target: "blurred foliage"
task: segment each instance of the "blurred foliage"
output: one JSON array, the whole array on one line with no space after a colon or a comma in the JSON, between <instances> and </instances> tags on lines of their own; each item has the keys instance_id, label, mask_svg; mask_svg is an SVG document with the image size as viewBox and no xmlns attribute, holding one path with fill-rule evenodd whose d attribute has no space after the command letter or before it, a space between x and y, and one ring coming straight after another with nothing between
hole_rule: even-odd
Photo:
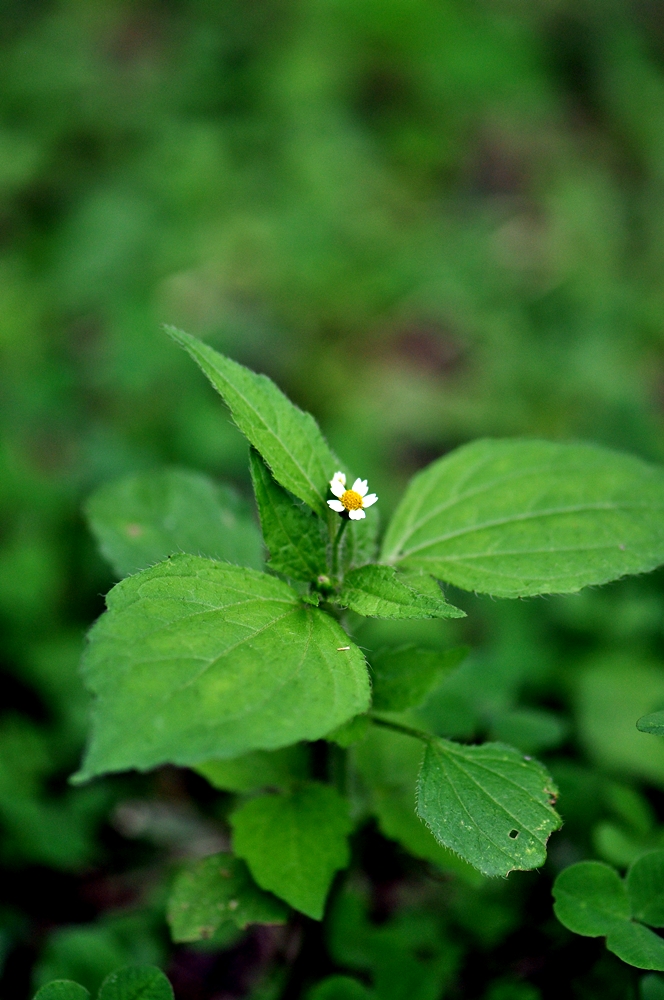
<instances>
[{"instance_id":1,"label":"blurred foliage","mask_svg":"<svg viewBox=\"0 0 664 1000\"><path fill-rule=\"evenodd\" d=\"M51 975L79 977L92 988L118 963L166 960L162 889L174 857L223 849L231 800L189 775L124 776L75 790L66 786L86 736L87 701L75 671L85 631L113 579L82 523L81 506L96 485L166 463L207 471L248 491L246 448L205 381L159 330L161 321L179 325L274 378L297 402L316 413L338 452L374 484L386 515L411 472L454 445L484 434L586 438L664 461L664 16L656 0L250 0L6 0L0 13L0 657L4 695L0 717L0 960L5 962L4 994L20 999ZM465 623L367 623L357 639L373 649L390 640L435 648L466 640L475 650L422 709L435 731L460 738L497 737L544 756L559 781L565 826L552 840L550 872L588 856L626 867L641 850L664 843L664 761L660 742L634 728L636 717L664 706L662 573L569 598L508 604L450 594L471 615ZM308 924L291 938L250 933L227 954L193 947L171 950L169 972L181 1000L225 995L277 999L286 981L292 997L335 971L358 976L380 996L534 997L650 997L660 986L565 932L551 917L548 874L476 885L409 859L370 826L359 835L356 859L371 887L343 890L322 941ZM344 906L354 919L355 937L338 929Z\"/></svg>"}]
</instances>

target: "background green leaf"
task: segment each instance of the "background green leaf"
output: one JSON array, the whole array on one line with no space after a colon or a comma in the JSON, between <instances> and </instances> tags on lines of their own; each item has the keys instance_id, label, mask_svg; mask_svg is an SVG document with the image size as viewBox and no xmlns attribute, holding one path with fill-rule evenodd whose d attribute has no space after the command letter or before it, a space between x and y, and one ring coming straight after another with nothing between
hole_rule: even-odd
<instances>
[{"instance_id":1,"label":"background green leaf","mask_svg":"<svg viewBox=\"0 0 664 1000\"><path fill-rule=\"evenodd\" d=\"M328 509L325 502L329 495L328 484L339 465L313 417L296 407L267 376L257 374L224 356L194 337L169 326L166 332L191 355L227 404L238 427L266 462L277 482L301 499L321 515L327 515Z\"/></svg>"},{"instance_id":2,"label":"background green leaf","mask_svg":"<svg viewBox=\"0 0 664 1000\"><path fill-rule=\"evenodd\" d=\"M638 968L652 970L664 970L664 940L651 930L643 925L629 921L614 924L607 935L606 944L607 948L625 962Z\"/></svg>"},{"instance_id":3,"label":"background green leaf","mask_svg":"<svg viewBox=\"0 0 664 1000\"><path fill-rule=\"evenodd\" d=\"M307 1000L366 1000L372 995L365 985L358 980L348 976L340 975L333 975L322 980L312 987L307 995Z\"/></svg>"},{"instance_id":4,"label":"background green leaf","mask_svg":"<svg viewBox=\"0 0 664 1000\"><path fill-rule=\"evenodd\" d=\"M626 882L633 917L653 927L664 927L664 850L658 850L646 854L635 861L628 871Z\"/></svg>"},{"instance_id":5,"label":"background green leaf","mask_svg":"<svg viewBox=\"0 0 664 1000\"><path fill-rule=\"evenodd\" d=\"M314 919L322 919L327 895L335 872L347 866L350 857L347 839L352 827L347 803L331 786L318 783L308 783L291 792L254 798L239 807L231 816L234 852L246 860L257 883Z\"/></svg>"},{"instance_id":6,"label":"background green leaf","mask_svg":"<svg viewBox=\"0 0 664 1000\"><path fill-rule=\"evenodd\" d=\"M374 709L384 711L401 711L421 704L429 692L441 679L464 659L468 652L468 647L461 646L442 651L433 650L410 645L383 649L371 655L370 668L372 679L372 702Z\"/></svg>"},{"instance_id":7,"label":"background green leaf","mask_svg":"<svg viewBox=\"0 0 664 1000\"><path fill-rule=\"evenodd\" d=\"M35 995L33 1000L89 1000L90 994L83 986L70 980L57 980L42 986Z\"/></svg>"},{"instance_id":8,"label":"background green leaf","mask_svg":"<svg viewBox=\"0 0 664 1000\"><path fill-rule=\"evenodd\" d=\"M173 991L169 981L162 971L152 965L126 967L110 974L102 984L97 1000L173 1000Z\"/></svg>"},{"instance_id":9,"label":"background green leaf","mask_svg":"<svg viewBox=\"0 0 664 1000\"><path fill-rule=\"evenodd\" d=\"M481 746L465 746L437 739L428 743L418 783L417 811L440 842L457 853L485 875L506 875L514 869L528 870L544 864L548 836L560 826L560 818L551 805L557 793L553 782L541 764L504 745L488 743Z\"/></svg>"},{"instance_id":10,"label":"background green leaf","mask_svg":"<svg viewBox=\"0 0 664 1000\"><path fill-rule=\"evenodd\" d=\"M664 710L660 710L643 716L636 721L637 729L642 732L660 736L664 736Z\"/></svg>"},{"instance_id":11,"label":"background green leaf","mask_svg":"<svg viewBox=\"0 0 664 1000\"><path fill-rule=\"evenodd\" d=\"M167 917L174 942L187 942L212 938L222 925L230 921L241 929L252 923L280 924L287 919L287 909L282 902L256 886L243 861L228 854L221 853L206 857L179 873L172 887L167 906Z\"/></svg>"},{"instance_id":12,"label":"background green leaf","mask_svg":"<svg viewBox=\"0 0 664 1000\"><path fill-rule=\"evenodd\" d=\"M392 567L376 565L368 565L353 570L346 574L343 586L337 598L338 603L364 616L399 619L448 618L465 617L465 613L447 603L436 584L437 596L413 590L406 581L401 579Z\"/></svg>"},{"instance_id":13,"label":"background green leaf","mask_svg":"<svg viewBox=\"0 0 664 1000\"><path fill-rule=\"evenodd\" d=\"M438 460L414 477L389 525L383 545L382 559L388 563L421 569L462 588L505 597L574 592L590 584L600 584L626 574L649 571L664 561L664 471L631 456L590 445L521 440L478 440Z\"/></svg>"},{"instance_id":14,"label":"background green leaf","mask_svg":"<svg viewBox=\"0 0 664 1000\"><path fill-rule=\"evenodd\" d=\"M212 760L196 766L195 770L209 781L212 786L220 790L243 793L265 788L288 788L295 781L309 778L309 761L306 747L300 744L271 751L257 750L232 759L224 760Z\"/></svg>"},{"instance_id":15,"label":"background green leaf","mask_svg":"<svg viewBox=\"0 0 664 1000\"><path fill-rule=\"evenodd\" d=\"M104 555L120 578L150 566L178 552L201 555L259 569L262 564L262 547L258 528L248 508L230 487L218 485L204 475L168 467L131 475L103 486L87 500L86 511L90 525Z\"/></svg>"},{"instance_id":16,"label":"background green leaf","mask_svg":"<svg viewBox=\"0 0 664 1000\"><path fill-rule=\"evenodd\" d=\"M326 522L298 503L276 482L258 453L251 448L250 457L250 469L259 512L264 541L269 553L269 568L290 578L307 581L315 581L319 574L327 573L327 549L329 538Z\"/></svg>"},{"instance_id":17,"label":"background green leaf","mask_svg":"<svg viewBox=\"0 0 664 1000\"><path fill-rule=\"evenodd\" d=\"M611 650L582 664L575 679L577 724L582 744L593 761L602 768L619 775L631 775L648 781L664 789L664 742L638 730L634 721L664 702L664 670L658 660L643 657L638 651L628 652Z\"/></svg>"},{"instance_id":18,"label":"background green leaf","mask_svg":"<svg viewBox=\"0 0 664 1000\"><path fill-rule=\"evenodd\" d=\"M239 755L255 749L275 749L302 739L316 739L354 715L365 711L369 700L369 681L363 655L334 620L314 607L301 604L289 586L266 574L183 554L120 582L108 595L108 611L93 628L83 667L85 682L96 695L92 739L78 780L108 771L130 768L148 769L166 761L186 765Z\"/></svg>"},{"instance_id":19,"label":"background green leaf","mask_svg":"<svg viewBox=\"0 0 664 1000\"><path fill-rule=\"evenodd\" d=\"M625 884L614 869L598 861L583 861L565 868L557 877L553 889L555 915L563 925L577 934L594 937L607 935L615 924L629 920L630 906Z\"/></svg>"}]
</instances>

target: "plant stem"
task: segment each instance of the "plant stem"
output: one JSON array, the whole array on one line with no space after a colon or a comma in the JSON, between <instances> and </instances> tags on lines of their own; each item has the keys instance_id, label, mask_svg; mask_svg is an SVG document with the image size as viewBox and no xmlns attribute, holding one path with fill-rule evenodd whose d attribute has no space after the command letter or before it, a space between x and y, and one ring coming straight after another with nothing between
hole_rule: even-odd
<instances>
[{"instance_id":1,"label":"plant stem","mask_svg":"<svg viewBox=\"0 0 664 1000\"><path fill-rule=\"evenodd\" d=\"M372 713L368 713L374 723L401 733L418 739L426 743L430 742L435 738L429 733L409 727L393 721L383 718Z\"/></svg>"},{"instance_id":2,"label":"plant stem","mask_svg":"<svg viewBox=\"0 0 664 1000\"><path fill-rule=\"evenodd\" d=\"M332 574L333 578L336 578L338 573L338 557L340 541L348 523L348 519L343 518L333 543L332 560Z\"/></svg>"}]
</instances>

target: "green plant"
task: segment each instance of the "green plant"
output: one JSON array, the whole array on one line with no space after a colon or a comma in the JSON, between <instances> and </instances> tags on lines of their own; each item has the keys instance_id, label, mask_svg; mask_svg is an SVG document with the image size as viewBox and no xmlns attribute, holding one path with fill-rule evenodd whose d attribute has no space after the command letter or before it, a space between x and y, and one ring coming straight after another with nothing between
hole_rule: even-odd
<instances>
[{"instance_id":1,"label":"green plant","mask_svg":"<svg viewBox=\"0 0 664 1000\"><path fill-rule=\"evenodd\" d=\"M362 616L389 619L451 619L465 616L442 595L439 581L505 599L575 591L664 563L664 472L636 458L591 445L528 440L482 440L460 448L415 475L378 545L378 507L369 506L366 482L357 479L347 492L345 472L311 416L296 408L271 381L224 357L186 333L170 328L169 333L201 366L251 445L250 466L268 563L260 569L258 529L238 497L198 476L176 471L141 474L103 488L87 506L92 527L121 580L108 595L106 612L92 630L83 665L84 682L95 696L91 739L76 782L127 769L148 770L167 763L194 768L216 787L241 796L230 817L234 856L220 855L196 863L177 878L168 912L175 940L214 937L222 925L285 920L284 903L320 920L334 875L349 864L348 840L356 823L373 813L384 832L416 856L471 877L473 868L490 877L539 867L545 859L547 838L560 824L554 783L540 762L502 742L466 746L440 736L432 707L439 684L465 654L461 649L438 654L410 645L365 652L352 639ZM308 743L326 740L325 773L312 773Z\"/></svg>"},{"instance_id":2,"label":"green plant","mask_svg":"<svg viewBox=\"0 0 664 1000\"><path fill-rule=\"evenodd\" d=\"M157 967L144 965L123 967L110 974L101 985L98 994L97 1000L173 1000L173 991L167 977ZM89 1000L91 994L82 985L70 980L54 980L40 988L33 1000Z\"/></svg>"},{"instance_id":3,"label":"green plant","mask_svg":"<svg viewBox=\"0 0 664 1000\"><path fill-rule=\"evenodd\" d=\"M585 936L606 938L606 947L624 961L641 969L664 971L664 940L651 929L664 927L664 851L658 850L644 855L631 865L623 881L614 868L597 861L584 861L566 868L556 879L553 890L555 900L554 909L557 917L568 929Z\"/></svg>"}]
</instances>

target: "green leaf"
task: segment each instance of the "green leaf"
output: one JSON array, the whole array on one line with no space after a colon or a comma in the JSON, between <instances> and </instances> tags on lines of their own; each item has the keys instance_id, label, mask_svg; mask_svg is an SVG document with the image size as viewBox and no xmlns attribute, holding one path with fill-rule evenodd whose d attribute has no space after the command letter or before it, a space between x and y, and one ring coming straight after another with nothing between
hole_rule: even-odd
<instances>
[{"instance_id":1,"label":"green leaf","mask_svg":"<svg viewBox=\"0 0 664 1000\"><path fill-rule=\"evenodd\" d=\"M636 724L638 730L642 732L660 736L664 736L664 710L660 710L643 716L639 718Z\"/></svg>"},{"instance_id":2,"label":"green leaf","mask_svg":"<svg viewBox=\"0 0 664 1000\"><path fill-rule=\"evenodd\" d=\"M125 967L110 974L101 985L98 996L98 1000L173 1000L173 991L169 981L162 971L154 966L144 965Z\"/></svg>"},{"instance_id":3,"label":"green leaf","mask_svg":"<svg viewBox=\"0 0 664 1000\"><path fill-rule=\"evenodd\" d=\"M302 740L315 740L369 706L369 681L363 655L333 619L316 608L300 603L294 591L284 583L266 574L183 554L122 581L108 594L108 610L93 627L83 664L84 681L96 697L92 737L78 782L98 774L130 768L148 769L169 761L184 766L237 756L255 749L274 749Z\"/></svg>"},{"instance_id":4,"label":"green leaf","mask_svg":"<svg viewBox=\"0 0 664 1000\"><path fill-rule=\"evenodd\" d=\"M333 742L344 749L346 749L365 737L371 725L371 720L369 716L365 714L356 716L341 726L336 728L328 733L325 738L329 742Z\"/></svg>"},{"instance_id":5,"label":"green leaf","mask_svg":"<svg viewBox=\"0 0 664 1000\"><path fill-rule=\"evenodd\" d=\"M561 823L553 807L557 791L551 779L541 764L502 744L490 743L479 746L465 746L440 739L431 739L426 750L418 784L418 814L427 824L438 841L455 852L487 876L507 875L513 869L526 870L538 867L545 861L547 838Z\"/></svg>"},{"instance_id":6,"label":"green leaf","mask_svg":"<svg viewBox=\"0 0 664 1000\"><path fill-rule=\"evenodd\" d=\"M286 789L295 781L305 779L309 776L308 755L305 747L298 744L273 751L255 751L230 760L212 760L196 766L195 770L209 781L212 786L220 790L240 793L244 793L266 788Z\"/></svg>"},{"instance_id":7,"label":"green leaf","mask_svg":"<svg viewBox=\"0 0 664 1000\"><path fill-rule=\"evenodd\" d=\"M557 747L563 742L568 730L565 721L555 714L546 710L534 708L516 708L499 712L491 719L491 737L497 741L506 743L528 754L534 754Z\"/></svg>"},{"instance_id":8,"label":"green leaf","mask_svg":"<svg viewBox=\"0 0 664 1000\"><path fill-rule=\"evenodd\" d=\"M276 483L265 464L253 448L250 453L250 469L265 543L270 555L269 565L272 570L294 579L308 581L316 580L319 575L327 573L327 552L328 536L327 525L310 510L296 504L284 489Z\"/></svg>"},{"instance_id":9,"label":"green leaf","mask_svg":"<svg viewBox=\"0 0 664 1000\"><path fill-rule=\"evenodd\" d=\"M367 1000L371 995L367 987L358 980L351 977L338 974L330 976L316 984L307 994L307 1000Z\"/></svg>"},{"instance_id":10,"label":"green leaf","mask_svg":"<svg viewBox=\"0 0 664 1000\"><path fill-rule=\"evenodd\" d=\"M634 721L664 702L664 672L658 660L643 660L636 650L616 654L605 650L590 661L579 674L575 682L578 732L585 749L602 770L620 774L635 776L664 789L664 741L651 739L649 735L639 731Z\"/></svg>"},{"instance_id":11,"label":"green leaf","mask_svg":"<svg viewBox=\"0 0 664 1000\"><path fill-rule=\"evenodd\" d=\"M233 490L226 486L218 486L205 476L174 468L166 468L124 477L97 490L87 501L86 510L90 525L103 554L120 578L150 566L176 553L185 552L257 568L262 566L262 551L260 533L250 513Z\"/></svg>"},{"instance_id":12,"label":"green leaf","mask_svg":"<svg viewBox=\"0 0 664 1000\"><path fill-rule=\"evenodd\" d=\"M328 484L339 465L313 417L296 407L267 376L257 374L220 354L199 340L173 327L165 327L168 333L197 363L227 404L237 426L266 462L277 482L322 515L327 515Z\"/></svg>"},{"instance_id":13,"label":"green leaf","mask_svg":"<svg viewBox=\"0 0 664 1000\"><path fill-rule=\"evenodd\" d=\"M460 875L467 883L477 886L483 882L482 876L473 868L437 841L425 824L418 818L415 808L417 780L424 752L422 740L374 724L370 730L366 739L352 748L350 762L368 791L371 812L376 816L381 833L387 838L395 841L415 857L429 862L444 872Z\"/></svg>"},{"instance_id":14,"label":"green leaf","mask_svg":"<svg viewBox=\"0 0 664 1000\"><path fill-rule=\"evenodd\" d=\"M631 867L627 875L626 882L633 917L653 927L664 927L664 850L656 850L640 857Z\"/></svg>"},{"instance_id":15,"label":"green leaf","mask_svg":"<svg viewBox=\"0 0 664 1000\"><path fill-rule=\"evenodd\" d=\"M664 971L664 940L651 930L642 925L630 921L626 921L615 925L609 932L606 941L606 947L623 961L640 969Z\"/></svg>"},{"instance_id":16,"label":"green leaf","mask_svg":"<svg viewBox=\"0 0 664 1000\"><path fill-rule=\"evenodd\" d=\"M287 901L290 905L315 919L322 919L326 898L335 872L346 867L350 858L347 838L352 828L347 802L330 786L311 782L289 793L261 796L244 803L231 816L234 852L246 860L254 878L260 886Z\"/></svg>"},{"instance_id":17,"label":"green leaf","mask_svg":"<svg viewBox=\"0 0 664 1000\"><path fill-rule=\"evenodd\" d=\"M82 985L70 980L55 980L41 987L35 995L33 1000L89 1000L90 994Z\"/></svg>"},{"instance_id":18,"label":"green leaf","mask_svg":"<svg viewBox=\"0 0 664 1000\"><path fill-rule=\"evenodd\" d=\"M280 924L286 921L287 909L282 902L256 886L243 861L228 854L220 853L200 859L190 868L181 872L175 880L167 905L167 917L174 942L186 942L212 938L222 925L230 921L242 929L252 923Z\"/></svg>"},{"instance_id":19,"label":"green leaf","mask_svg":"<svg viewBox=\"0 0 664 1000\"><path fill-rule=\"evenodd\" d=\"M374 709L382 711L401 711L420 705L435 685L464 659L468 652L468 647L460 646L441 652L409 645L393 649L380 650L371 657L370 671L372 676L372 697Z\"/></svg>"},{"instance_id":20,"label":"green leaf","mask_svg":"<svg viewBox=\"0 0 664 1000\"><path fill-rule=\"evenodd\" d=\"M557 877L553 887L554 911L559 921L570 930L581 935L594 937L607 935L616 924L629 919L630 907L625 884L614 869L598 861L583 861L565 868Z\"/></svg>"},{"instance_id":21,"label":"green leaf","mask_svg":"<svg viewBox=\"0 0 664 1000\"><path fill-rule=\"evenodd\" d=\"M422 570L464 589L506 597L575 592L588 585L603 583L623 575L651 570L664 561L664 472L636 458L591 445L528 440L479 440L454 451L415 476L404 495L385 536L381 561Z\"/></svg>"},{"instance_id":22,"label":"green leaf","mask_svg":"<svg viewBox=\"0 0 664 1000\"><path fill-rule=\"evenodd\" d=\"M640 1000L664 1000L664 977L652 974L641 978L640 984Z\"/></svg>"},{"instance_id":23,"label":"green leaf","mask_svg":"<svg viewBox=\"0 0 664 1000\"><path fill-rule=\"evenodd\" d=\"M449 618L465 617L465 613L447 603L438 589L438 597L415 591L400 578L392 567L377 565L366 565L351 571L346 575L342 589L336 600L343 606L347 607L359 614L373 617L399 619Z\"/></svg>"}]
</instances>

